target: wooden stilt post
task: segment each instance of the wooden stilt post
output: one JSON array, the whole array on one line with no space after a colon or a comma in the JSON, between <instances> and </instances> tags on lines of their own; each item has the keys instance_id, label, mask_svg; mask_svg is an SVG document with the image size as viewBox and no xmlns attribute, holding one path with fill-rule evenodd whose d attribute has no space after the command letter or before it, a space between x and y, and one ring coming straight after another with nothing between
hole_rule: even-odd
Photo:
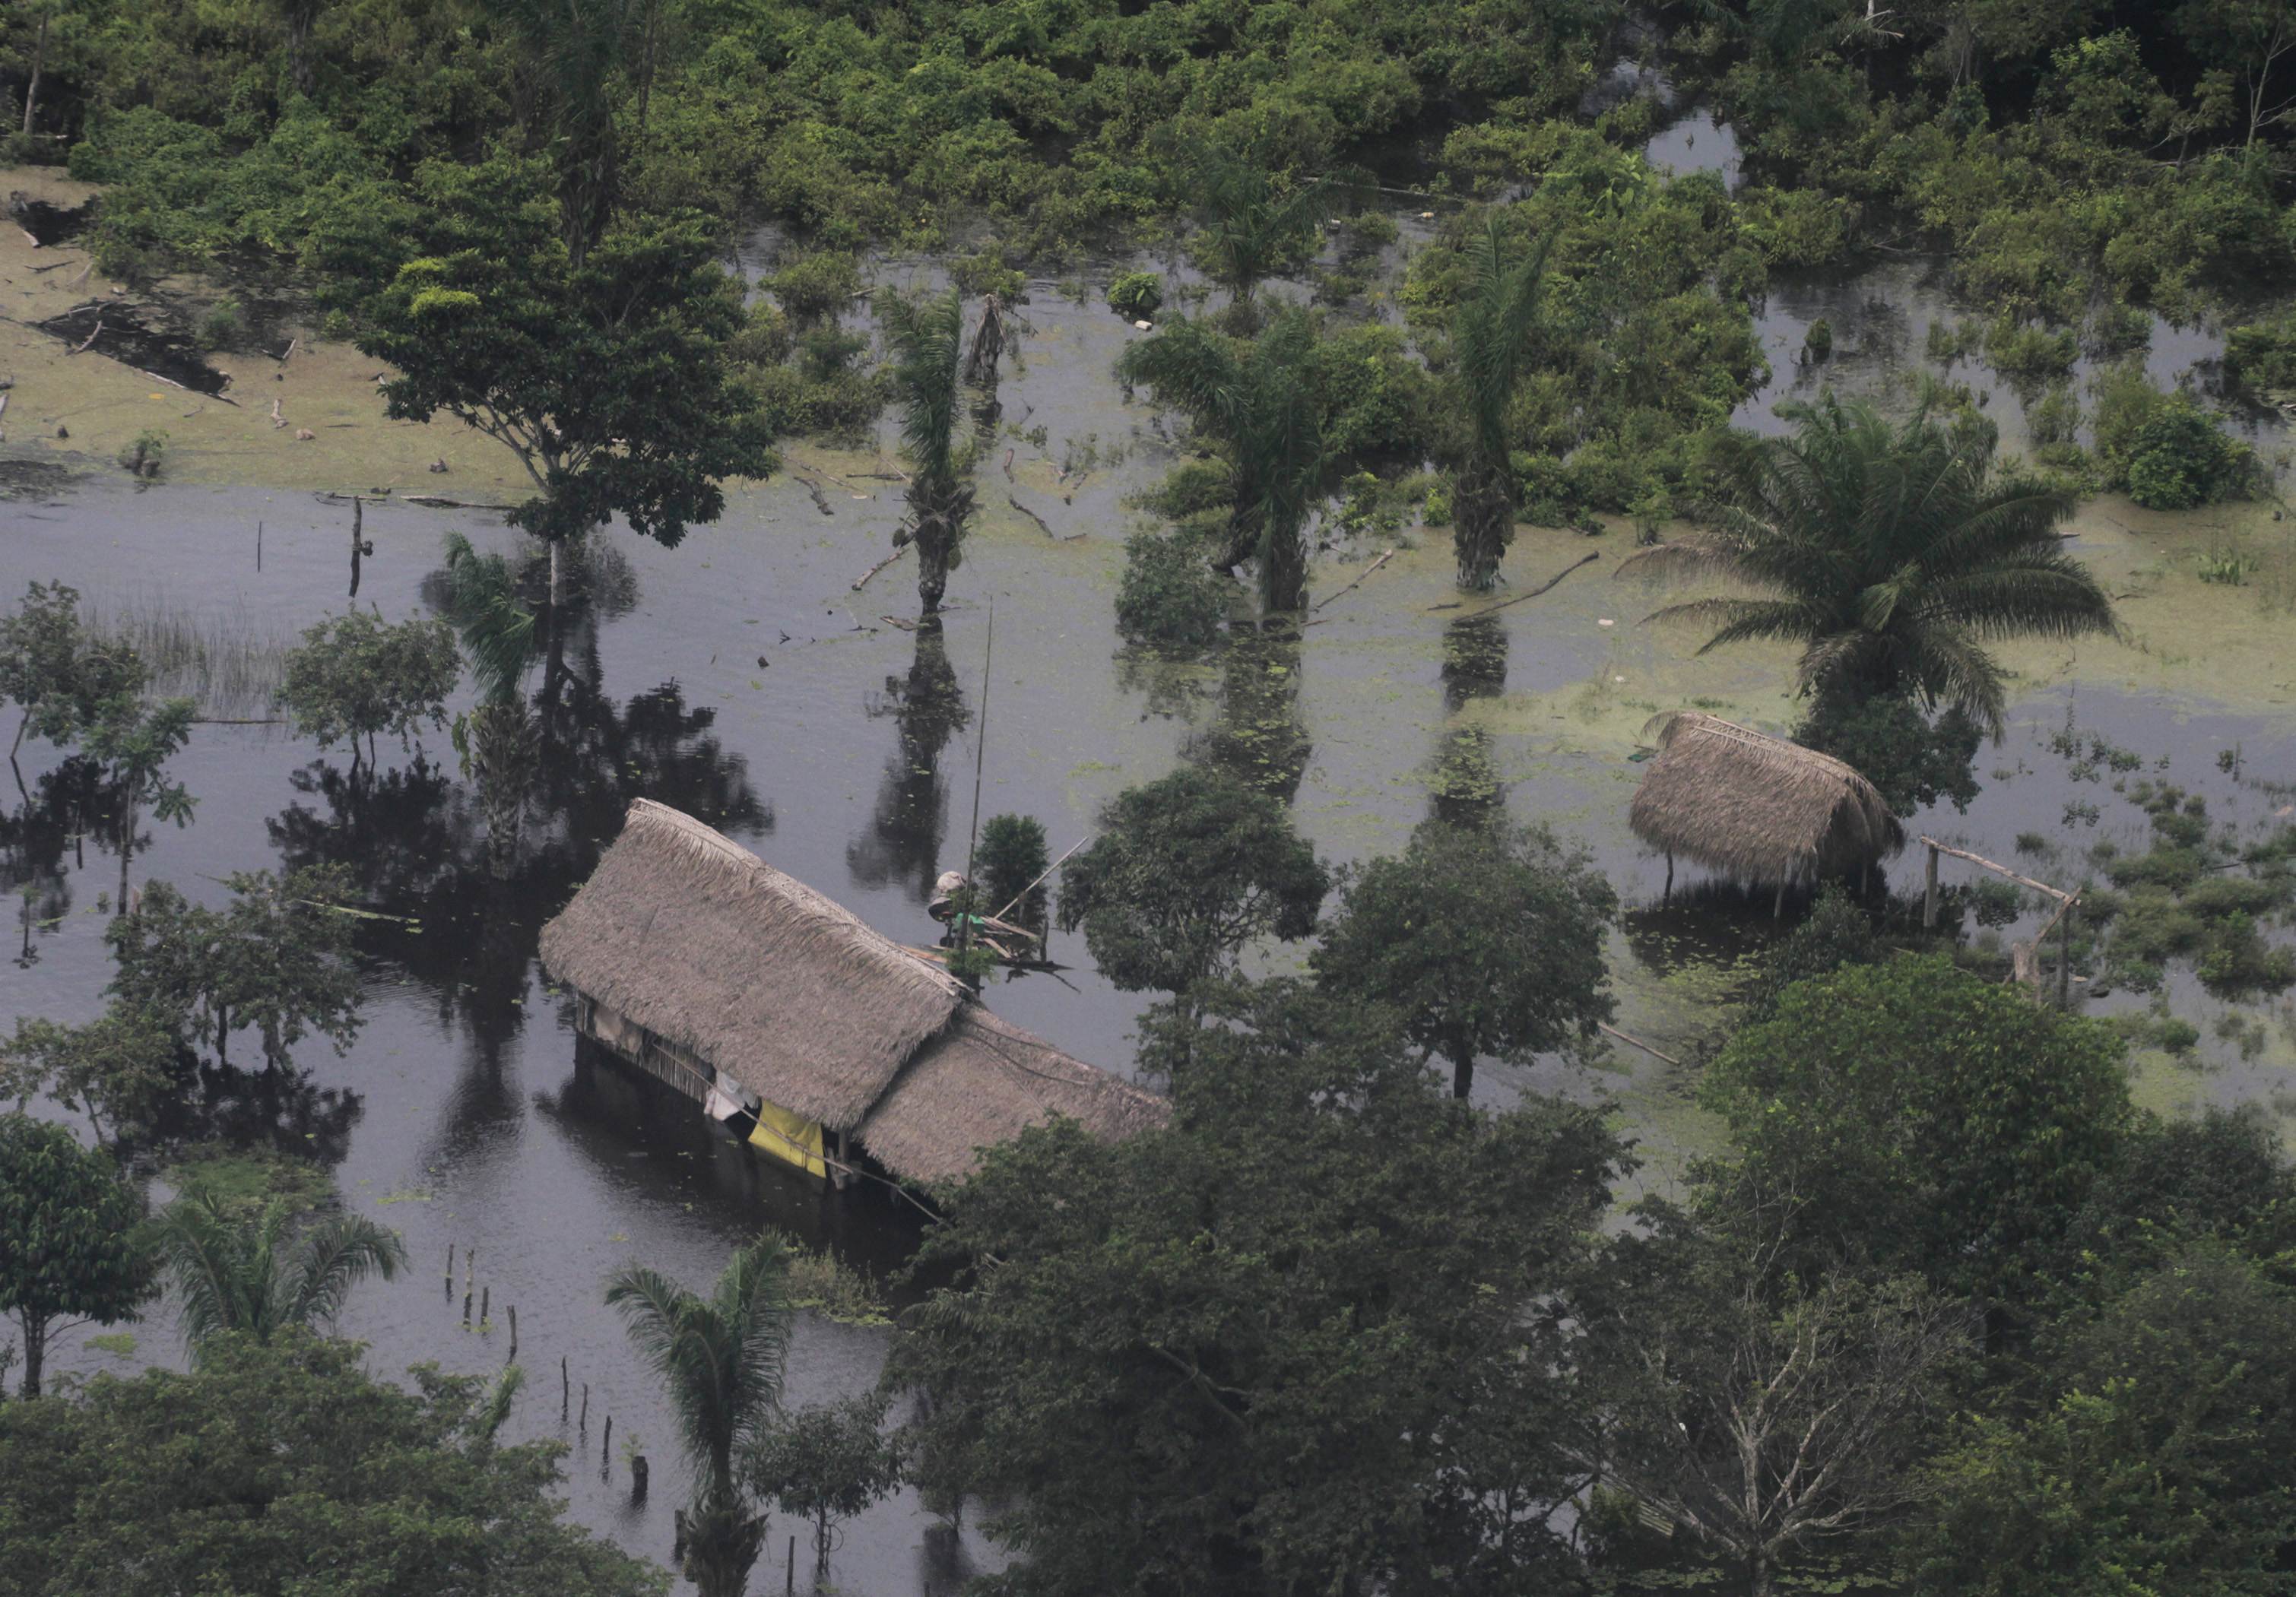
<instances>
[{"instance_id":1,"label":"wooden stilt post","mask_svg":"<svg viewBox=\"0 0 2296 1597\"><path fill-rule=\"evenodd\" d=\"M1786 889L1786 877L1782 872L1774 899L1773 920L1782 919L1783 903Z\"/></svg>"},{"instance_id":2,"label":"wooden stilt post","mask_svg":"<svg viewBox=\"0 0 2296 1597\"><path fill-rule=\"evenodd\" d=\"M1675 872L1675 859L1669 849L1666 855L1666 876L1665 884L1662 893L1662 903L1670 902L1671 889Z\"/></svg>"},{"instance_id":3,"label":"wooden stilt post","mask_svg":"<svg viewBox=\"0 0 2296 1597\"><path fill-rule=\"evenodd\" d=\"M1926 930L1936 926L1939 906L1939 857L1938 847L1933 843L1928 846L1925 867L1925 885L1923 924Z\"/></svg>"}]
</instances>

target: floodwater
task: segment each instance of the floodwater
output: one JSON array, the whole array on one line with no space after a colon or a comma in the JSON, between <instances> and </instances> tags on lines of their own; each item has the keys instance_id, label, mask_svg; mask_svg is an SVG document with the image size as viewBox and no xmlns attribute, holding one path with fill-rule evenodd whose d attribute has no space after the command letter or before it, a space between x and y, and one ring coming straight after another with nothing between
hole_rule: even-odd
<instances>
[{"instance_id":1,"label":"floodwater","mask_svg":"<svg viewBox=\"0 0 2296 1597\"><path fill-rule=\"evenodd\" d=\"M1643 721L1692 702L1771 727L1791 723L1783 656L1762 649L1689 662L1692 639L1635 625L1657 598L1611 576L1628 539L1526 529L1508 564L1519 589L1593 552L1600 558L1542 597L1485 615L1451 592L1446 536L1429 532L1293 639L1255 639L1205 663L1137 659L1117 648L1110 611L1129 491L1169 458L1151 410L1122 402L1108 366L1133 330L1102 308L1096 283L1083 304L1038 291L1021 371L1004 385L1007 436L984 468L981 522L952 582L945 627L914 631L913 567L905 558L855 593L900 515L888 452L796 450L792 475L733 493L726 517L670 552L610 532L629 577L569 623L558 658L529 684L553 731L539 806L515 880L489 880L479 812L442 734L386 758L372 790L350 782L347 750L320 751L279 725L204 725L171 770L201 802L191 826L147 825L128 871L212 899L227 872L340 859L387 919L361 922L367 1025L345 1058L307 1043L291 1084L217 1071L176 1131L267 1142L325 1161L348 1203L405 1233L414 1279L361 1288L344 1323L386 1371L423 1360L476 1372L504 1363L512 1305L530 1378L512 1431L569 1438L572 1516L660 1560L683 1484L666 1416L599 1292L610 1270L637 1258L698 1286L759 1225L777 1225L890 1274L914 1243L914 1221L880 1192L832 1200L718 1134L685 1102L576 1048L565 1000L536 964L537 930L584 880L634 797L696 812L902 942L931 940L924 903L937 872L964 862L978 756L983 813L1037 815L1058 851L1085 835L1104 799L1189 758L1228 762L1290 802L1302 831L1334 861L1393 851L1427 815L1504 811L1586 845L1628 906L1614 950L1622 1029L1678 1058L1716 1035L1731 962L1772 936L1768 902L1685 878L1661 905L1662 867L1625 830ZM2085 520L2077 545L2130 594L2123 642L2011 651L2021 697L1976 806L1911 823L2005 860L2020 831L2140 839L2143 816L2048 750L2066 717L2173 772L2221 817L2267 821L2296 780L2296 666L2252 592L2202 587L2180 562L2208 538L2273 533L2137 517L2126 507ZM215 624L292 631L350 602L348 507L308 493L165 483L139 493L95 463L59 482L54 452L0 508L0 594L62 577L116 614L161 602ZM120 864L103 839L68 835L71 767L35 740L19 761L28 798L1 801L0 887L30 889L4 1011L78 1020L96 1013L109 970L101 934ZM998 1559L971 1514L958 1541L906 1495L848 1525L833 1572L844 1590L938 1594ZM1601 1069L1486 1067L1477 1094L1501 1104L1529 1086L1615 1094L1660 1180L1706 1134L1669 1067L1625 1049ZM1063 972L992 984L990 1006L1079 1056L1124 1070L1143 996L1116 992L1056 933ZM516 540L480 515L387 503L367 508L357 602L393 618L421 612L449 528L505 549ZM2296 1084L2296 1045L2245 1055L2210 1035L2193 1068L2146 1065L2148 1102L2272 1100ZM804 1315L791 1361L792 1402L851 1393L874 1380L889 1333ZM127 1359L74 1340L53 1362L78 1372L179 1355L160 1316ZM496 1329L466 1327L448 1247L476 1256ZM1378 551L1341 547L1317 565L1316 592L1334 595ZM627 1452L652 1460L652 1503L629 1504ZM587 1385L589 1427L550 1403L563 1359L577 1413ZM2212 1020L2210 999L2179 987L2178 1012ZM1893 865L1893 890L1918 889L1912 856ZM2099 818L2066 822L2066 804L2088 796Z\"/></svg>"}]
</instances>

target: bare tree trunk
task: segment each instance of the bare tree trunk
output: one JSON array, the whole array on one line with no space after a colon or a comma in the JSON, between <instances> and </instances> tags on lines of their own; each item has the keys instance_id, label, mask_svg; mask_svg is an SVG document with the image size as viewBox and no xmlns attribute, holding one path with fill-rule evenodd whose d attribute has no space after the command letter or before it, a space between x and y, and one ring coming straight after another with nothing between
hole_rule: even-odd
<instances>
[{"instance_id":1,"label":"bare tree trunk","mask_svg":"<svg viewBox=\"0 0 2296 1597\"><path fill-rule=\"evenodd\" d=\"M20 1396L26 1399L37 1399L42 1394L42 1379L47 1335L47 1321L45 1315L36 1315L26 1310L20 1313L24 1336L24 1372L20 1387Z\"/></svg>"},{"instance_id":2,"label":"bare tree trunk","mask_svg":"<svg viewBox=\"0 0 2296 1597\"><path fill-rule=\"evenodd\" d=\"M44 70L45 41L49 31L52 9L43 9L26 91L22 133L27 138L33 133L36 106Z\"/></svg>"}]
</instances>

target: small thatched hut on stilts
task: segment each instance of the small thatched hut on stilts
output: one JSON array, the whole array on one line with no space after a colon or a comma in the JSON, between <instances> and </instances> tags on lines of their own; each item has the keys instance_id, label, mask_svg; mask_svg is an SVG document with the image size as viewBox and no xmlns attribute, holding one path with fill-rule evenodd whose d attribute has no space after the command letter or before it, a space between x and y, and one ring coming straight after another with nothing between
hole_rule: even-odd
<instances>
[{"instance_id":1,"label":"small thatched hut on stilts","mask_svg":"<svg viewBox=\"0 0 2296 1597\"><path fill-rule=\"evenodd\" d=\"M980 1151L1058 1115L1111 1140L1163 1122L1164 1100L1060 1051L987 1012L947 971L887 939L840 905L771 866L697 819L642 798L592 877L542 933L541 957L551 974L576 990L578 1032L701 1103L718 1118L754 1125L748 1138L758 1150L839 1185L864 1157L896 1176L929 1183L960 1182L977 1167Z\"/></svg>"},{"instance_id":2,"label":"small thatched hut on stilts","mask_svg":"<svg viewBox=\"0 0 2296 1597\"><path fill-rule=\"evenodd\" d=\"M1854 870L1861 873L1903 846L1904 831L1878 790L1852 766L1801 745L1703 713L1684 711L1653 719L1659 750L1636 790L1628 818L1636 836L1667 854L1669 894L1677 855L1720 873L1758 884L1775 884L1774 914L1781 913L1786 885Z\"/></svg>"}]
</instances>

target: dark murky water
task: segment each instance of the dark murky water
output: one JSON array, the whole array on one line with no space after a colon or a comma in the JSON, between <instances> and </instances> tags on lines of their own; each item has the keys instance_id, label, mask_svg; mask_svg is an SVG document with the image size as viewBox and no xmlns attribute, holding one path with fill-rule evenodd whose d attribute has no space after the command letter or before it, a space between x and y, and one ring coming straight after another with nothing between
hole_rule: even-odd
<instances>
[{"instance_id":1,"label":"dark murky water","mask_svg":"<svg viewBox=\"0 0 2296 1597\"><path fill-rule=\"evenodd\" d=\"M541 812L513 881L488 878L481 824L441 735L358 789L343 750L325 755L278 727L205 725L173 769L201 803L190 828L150 827L129 871L209 896L226 872L333 858L352 865L384 920L363 923L368 1024L347 1059L307 1046L293 1087L217 1072L179 1128L272 1142L327 1160L349 1202L405 1231L415 1278L361 1290L346 1323L386 1371L423 1359L478 1372L504 1362L508 1332L468 1331L443 1274L448 1246L474 1249L500 1324L515 1304L530 1383L512 1426L519 1436L570 1435L573 1514L652 1558L666 1559L680 1480L665 1414L598 1295L607 1272L635 1257L699 1284L759 1224L778 1225L889 1272L914 1243L912 1222L879 1195L832 1201L718 1135L686 1104L576 1050L563 1003L535 964L535 940L641 794L698 813L904 942L932 938L923 905L936 872L963 857L992 603L996 639L983 815L1018 809L1045 821L1056 850L1083 836L1104 798L1187 756L1230 761L1290 800L1304 831L1335 859L1392 850L1427 813L1506 810L1585 840L1631 906L1617 944L1625 1028L1667 1044L1710 1020L1686 979L1769 936L1767 900L1704 889L1658 906L1660 868L1624 831L1633 767L1585 754L1573 736L1485 719L1501 703L1641 671L1600 622L1635 604L1597 570L1501 615L1461 622L1426 608L1451 598L1439 548L1398 563L1297 640L1262 642L1202 667L1120 658L1109 616L1126 490L1161 463L1147 411L1122 405L1107 368L1131 330L1099 307L1038 295L1022 373L1004 384L1007 419L1047 433L984 474L989 515L952 583L953 607L939 636L887 625L916 610L906 561L852 593L898 519L898 488L842 455L810 473L830 512L790 480L735 495L725 519L671 553L621 537L631 587L574 622L532 684L553 730ZM300 627L346 602L348 511L300 495L165 486L140 495L101 477L58 489L48 506L0 503L0 594L57 577L115 602L157 594L200 613ZM100 906L119 862L68 824L75 770L30 742L20 765L29 798L0 807L0 887L26 888L21 961L0 973L1 1015L92 1016L108 975ZM2226 815L2265 813L2259 779L2296 780L2285 724L2083 692L2079 719L2151 759L2164 754ZM2071 787L2045 741L2064 718L2064 693L2021 705L2003 769L1970 815L1916 821L2005 859L2018 831L2056 831ZM951 1548L912 1497L850 1525L835 1571L846 1590L940 1593L996 1556L975 1534ZM1141 1000L1078 970L992 986L991 1007L1080 1056L1123 1069ZM373 505L358 599L392 618L418 612L448 528L505 547L510 536L462 513ZM858 1389L875 1378L886 1334L803 1318L789 1394L799 1403ZM1572 1074L1488 1069L1478 1092L1500 1102L1529 1085L1587 1087ZM591 1397L586 1437L550 1405L560 1359ZM655 1463L652 1503L629 1507L625 1447L634 1436ZM2197 1081L2210 1097L2268 1093L2235 1061ZM2245 741L2247 785L2214 771L2214 750ZM176 1355L164 1320L140 1328L139 1358ZM80 1344L59 1352L61 1369L104 1368L111 1356ZM1078 465L1086 439L1129 452L1120 464ZM2136 832L2143 817L2107 801L2101 826ZM1007 492L1051 523L1052 537L1004 508ZM1899 891L1915 889L1918 861L1894 867ZM1635 1055L1613 1086L1655 1072Z\"/></svg>"}]
</instances>

